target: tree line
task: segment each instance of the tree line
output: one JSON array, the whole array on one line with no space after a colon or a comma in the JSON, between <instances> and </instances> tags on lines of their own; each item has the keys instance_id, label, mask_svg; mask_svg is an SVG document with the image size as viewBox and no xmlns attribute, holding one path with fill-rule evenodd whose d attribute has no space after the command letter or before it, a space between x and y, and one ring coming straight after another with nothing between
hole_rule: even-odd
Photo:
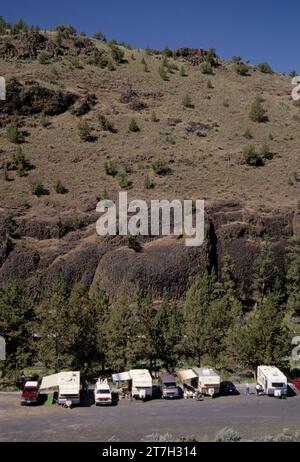
<instances>
[{"instance_id":1,"label":"tree line","mask_svg":"<svg viewBox=\"0 0 300 462\"><path fill-rule=\"evenodd\" d=\"M223 258L221 273L218 278L214 270L198 275L193 281L182 300L174 300L166 292L158 303L152 297L137 290L133 296L122 295L112 301L108 296L99 281L90 292L79 282L69 289L62 280L58 280L35 299L25 287L11 281L0 289L0 334L6 339L7 351L6 361L0 361L1 376L15 377L27 366L41 364L50 370L58 371L64 368L79 369L87 374L107 370L119 371L133 367L146 367L152 370L163 368L172 371L178 367L208 365L231 373L248 370L255 372L258 364L269 364L284 365L291 353L289 321L294 312L299 314L300 302L300 236L291 238L288 245L289 265L287 274L272 280L269 275L272 264L271 246L268 240L264 242L253 269L253 301L246 300L236 282L234 265L229 257Z\"/></svg>"}]
</instances>

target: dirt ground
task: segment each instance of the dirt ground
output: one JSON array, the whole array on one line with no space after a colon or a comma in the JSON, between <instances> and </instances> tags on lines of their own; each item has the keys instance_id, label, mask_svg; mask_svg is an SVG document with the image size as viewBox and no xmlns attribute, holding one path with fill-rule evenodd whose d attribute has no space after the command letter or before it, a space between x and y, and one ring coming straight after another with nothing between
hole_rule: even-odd
<instances>
[{"instance_id":1,"label":"dirt ground","mask_svg":"<svg viewBox=\"0 0 300 462\"><path fill-rule=\"evenodd\" d=\"M283 429L288 428L292 433L300 429L300 396L293 397L283 400L268 397L242 394L239 396L221 397L213 399L207 398L202 402L196 402L192 400L184 400L170 401L154 400L145 403L121 400L116 407L79 407L68 411L55 405L46 405L35 407L20 407L19 394L3 393L0 396L0 441L16 442L38 441L86 441L105 442L114 437L123 442L132 441L138 441L155 432L162 434L169 433L178 437L194 435L198 441L210 441L214 439L216 432L227 426L237 429L243 438L251 439L280 433Z\"/></svg>"}]
</instances>

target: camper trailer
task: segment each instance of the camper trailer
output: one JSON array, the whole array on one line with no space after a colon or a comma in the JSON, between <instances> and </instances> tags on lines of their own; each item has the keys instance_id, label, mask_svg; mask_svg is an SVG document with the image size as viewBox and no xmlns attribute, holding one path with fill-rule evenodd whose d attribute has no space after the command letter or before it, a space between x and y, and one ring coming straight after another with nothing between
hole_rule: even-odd
<instances>
[{"instance_id":1,"label":"camper trailer","mask_svg":"<svg viewBox=\"0 0 300 462\"><path fill-rule=\"evenodd\" d=\"M164 399L169 398L173 399L174 398L179 398L179 391L177 386L175 377L173 375L167 374L161 374L159 378L159 385L161 396Z\"/></svg>"},{"instance_id":2,"label":"camper trailer","mask_svg":"<svg viewBox=\"0 0 300 462\"><path fill-rule=\"evenodd\" d=\"M62 372L55 374L49 376L43 377L40 389L49 390L58 389L58 396L57 403L65 405L69 407L75 404L80 404L80 371L69 371L67 372Z\"/></svg>"},{"instance_id":3,"label":"camper trailer","mask_svg":"<svg viewBox=\"0 0 300 462\"><path fill-rule=\"evenodd\" d=\"M257 382L262 388L262 389L266 395L280 397L287 395L287 379L285 375L276 367L272 366L259 366L257 370Z\"/></svg>"},{"instance_id":4,"label":"camper trailer","mask_svg":"<svg viewBox=\"0 0 300 462\"><path fill-rule=\"evenodd\" d=\"M212 368L206 367L201 368L194 368L186 370L179 371L176 373L185 386L187 381L190 381L191 386L193 387L202 394L211 396L212 397L220 393L220 377Z\"/></svg>"},{"instance_id":5,"label":"camper trailer","mask_svg":"<svg viewBox=\"0 0 300 462\"><path fill-rule=\"evenodd\" d=\"M107 378L103 378L103 379L99 378L96 384L96 386L94 392L95 402L96 406L103 405L111 405L112 403L112 394Z\"/></svg>"},{"instance_id":6,"label":"camper trailer","mask_svg":"<svg viewBox=\"0 0 300 462\"><path fill-rule=\"evenodd\" d=\"M129 370L130 371L117 374L113 374L112 377L113 381L118 382L129 381L129 389L131 394L133 398L138 399L146 400L151 399L152 395L152 378L148 370L142 369Z\"/></svg>"}]
</instances>

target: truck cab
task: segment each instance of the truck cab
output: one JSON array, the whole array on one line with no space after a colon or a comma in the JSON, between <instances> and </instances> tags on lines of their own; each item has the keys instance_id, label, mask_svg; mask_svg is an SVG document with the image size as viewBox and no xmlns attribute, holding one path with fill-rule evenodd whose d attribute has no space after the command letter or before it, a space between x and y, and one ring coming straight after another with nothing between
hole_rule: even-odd
<instances>
[{"instance_id":1,"label":"truck cab","mask_svg":"<svg viewBox=\"0 0 300 462\"><path fill-rule=\"evenodd\" d=\"M159 385L161 393L161 398L166 399L170 398L171 399L175 398L179 398L179 391L177 386L175 377L173 375L167 374L162 374L159 378Z\"/></svg>"},{"instance_id":2,"label":"truck cab","mask_svg":"<svg viewBox=\"0 0 300 462\"><path fill-rule=\"evenodd\" d=\"M110 387L106 378L102 379L99 378L96 384L96 387L94 391L95 403L96 406L103 405L111 405L112 403L112 393Z\"/></svg>"},{"instance_id":3,"label":"truck cab","mask_svg":"<svg viewBox=\"0 0 300 462\"><path fill-rule=\"evenodd\" d=\"M39 395L39 385L37 381L27 381L24 386L22 391L21 398L21 405L25 405L36 404L38 403Z\"/></svg>"}]
</instances>

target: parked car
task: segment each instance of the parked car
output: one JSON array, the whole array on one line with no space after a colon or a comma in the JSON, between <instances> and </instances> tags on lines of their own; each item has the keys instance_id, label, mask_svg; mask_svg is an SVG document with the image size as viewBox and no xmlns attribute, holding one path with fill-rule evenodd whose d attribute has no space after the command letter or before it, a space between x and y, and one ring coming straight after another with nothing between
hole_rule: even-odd
<instances>
[{"instance_id":1,"label":"parked car","mask_svg":"<svg viewBox=\"0 0 300 462\"><path fill-rule=\"evenodd\" d=\"M224 381L220 383L220 394L224 396L233 395L238 395L239 393L239 391L238 391L233 383L229 381Z\"/></svg>"}]
</instances>

